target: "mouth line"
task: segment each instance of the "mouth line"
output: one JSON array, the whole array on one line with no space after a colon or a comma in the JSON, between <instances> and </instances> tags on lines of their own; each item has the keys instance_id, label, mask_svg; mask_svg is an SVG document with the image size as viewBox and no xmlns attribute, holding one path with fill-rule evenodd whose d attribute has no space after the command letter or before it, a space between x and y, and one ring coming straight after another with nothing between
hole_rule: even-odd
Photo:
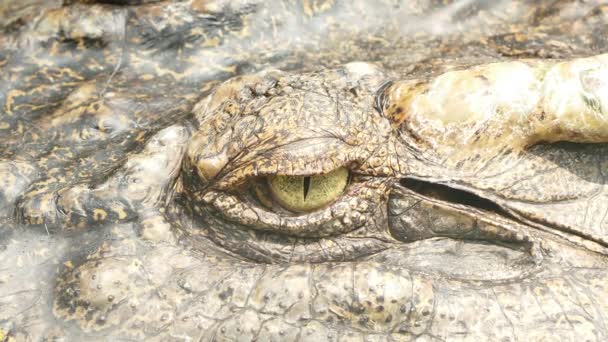
<instances>
[{"instance_id":1,"label":"mouth line","mask_svg":"<svg viewBox=\"0 0 608 342\"><path fill-rule=\"evenodd\" d=\"M393 233L398 239L409 242L438 237L445 237L459 240L484 241L497 245L517 245L526 249L530 255L535 255L535 244L536 236L526 222L513 215L496 202L478 195L465 189L461 189L440 183L411 177L400 179L398 184L394 191L397 197L409 198L415 202L400 212L389 210L389 215L397 220L401 216L413 217L414 221L403 225L390 219L396 225L391 225ZM417 227L427 227L422 230ZM447 221L440 219L445 217Z\"/></svg>"},{"instance_id":2,"label":"mouth line","mask_svg":"<svg viewBox=\"0 0 608 342\"><path fill-rule=\"evenodd\" d=\"M452 186L413 177L408 177L400 180L398 184L419 196L451 206L458 206L473 210L481 214L492 214L507 222L530 228L530 236L531 231L538 231L551 234L596 252L606 254L605 248L608 248L608 242L600 237L592 236L568 226L543 221L539 219L535 219L518 210L509 208L507 201L495 196L488 195L483 197L471 191L465 189L461 186ZM591 246L585 241L595 244Z\"/></svg>"},{"instance_id":3,"label":"mouth line","mask_svg":"<svg viewBox=\"0 0 608 342\"><path fill-rule=\"evenodd\" d=\"M417 194L426 198L433 199L442 202L459 205L472 208L486 212L491 212L508 219L515 220L513 216L502 208L499 204L489 199L480 196L472 192L453 187L447 185L414 178L402 178L398 184Z\"/></svg>"}]
</instances>

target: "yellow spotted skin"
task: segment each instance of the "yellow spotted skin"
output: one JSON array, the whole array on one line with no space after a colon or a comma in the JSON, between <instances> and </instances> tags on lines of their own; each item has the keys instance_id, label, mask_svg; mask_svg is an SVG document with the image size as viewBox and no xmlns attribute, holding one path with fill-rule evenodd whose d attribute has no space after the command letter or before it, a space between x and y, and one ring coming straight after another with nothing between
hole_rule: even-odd
<instances>
[{"instance_id":1,"label":"yellow spotted skin","mask_svg":"<svg viewBox=\"0 0 608 342\"><path fill-rule=\"evenodd\" d=\"M0 0L0 341L411 341L608 341L608 81L608 5L602 0L349 0Z\"/></svg>"}]
</instances>

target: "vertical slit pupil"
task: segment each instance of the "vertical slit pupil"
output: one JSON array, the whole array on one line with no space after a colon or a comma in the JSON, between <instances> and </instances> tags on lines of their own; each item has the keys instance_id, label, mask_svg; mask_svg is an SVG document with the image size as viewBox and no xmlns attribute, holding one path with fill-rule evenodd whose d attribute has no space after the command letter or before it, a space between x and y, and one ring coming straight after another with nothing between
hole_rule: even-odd
<instances>
[{"instance_id":1,"label":"vertical slit pupil","mask_svg":"<svg viewBox=\"0 0 608 342\"><path fill-rule=\"evenodd\" d=\"M311 178L310 176L306 176L305 178L304 176L303 182L304 200L306 200L310 187Z\"/></svg>"}]
</instances>

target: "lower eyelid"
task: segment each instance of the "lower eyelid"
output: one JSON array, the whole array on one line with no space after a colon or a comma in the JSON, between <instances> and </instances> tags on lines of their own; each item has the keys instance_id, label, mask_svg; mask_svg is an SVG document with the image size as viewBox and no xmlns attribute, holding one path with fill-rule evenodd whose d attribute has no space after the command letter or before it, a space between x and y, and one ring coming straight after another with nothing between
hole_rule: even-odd
<instances>
[{"instance_id":1,"label":"lower eyelid","mask_svg":"<svg viewBox=\"0 0 608 342\"><path fill-rule=\"evenodd\" d=\"M210 233L209 238L218 245L232 252L257 263L301 263L346 262L354 260L381 252L392 246L393 242L375 238L366 238L366 236L349 237L348 234L316 239L292 237L286 238L281 235L265 232L260 232L243 230L238 224L232 225L222 225L222 231L218 234ZM193 246L199 247L200 243Z\"/></svg>"}]
</instances>

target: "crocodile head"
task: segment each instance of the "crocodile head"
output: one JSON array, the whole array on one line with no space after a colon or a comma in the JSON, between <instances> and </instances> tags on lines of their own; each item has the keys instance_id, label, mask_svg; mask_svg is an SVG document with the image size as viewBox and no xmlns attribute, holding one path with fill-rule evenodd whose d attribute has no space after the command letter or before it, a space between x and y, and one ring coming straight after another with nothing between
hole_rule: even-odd
<instances>
[{"instance_id":1,"label":"crocodile head","mask_svg":"<svg viewBox=\"0 0 608 342\"><path fill-rule=\"evenodd\" d=\"M83 18L81 28L61 32L95 39L35 43L31 51L56 53L68 43L77 60L54 54L39 71L40 56L27 57L31 65L15 59L25 49L23 39L6 43L5 69L15 76L4 81L6 109L0 124L15 130L6 134L0 163L2 206L0 289L0 339L109 338L175 340L428 340L541 340L557 335L567 339L606 339L608 261L605 186L608 128L602 112L608 100L608 56L577 58L574 53L560 60L483 58L475 61L423 61L413 65L420 69L406 73L387 62L339 62L335 65L296 67L274 49L278 69L259 67L219 72L200 60L236 50L222 33L207 37L192 54L186 43L178 48L154 40L152 52L143 38L158 39L140 26L152 17L173 29L174 11L187 19L193 9L205 7L199 30L216 33L221 17L252 47L260 47L242 31L256 32L255 13L266 19L265 6L244 7L240 14L223 7L223 15L195 0L192 4L144 5L128 11L112 6L72 5L50 11L22 38L56 25L57 11L125 22L135 28L112 46L113 24L99 35ZM333 2L305 2L300 14L329 22L345 16L331 12ZM187 55L180 63L166 64L175 49ZM250 18L253 26L237 26L240 15ZM194 33L197 26L184 19Z\"/></svg>"}]
</instances>

